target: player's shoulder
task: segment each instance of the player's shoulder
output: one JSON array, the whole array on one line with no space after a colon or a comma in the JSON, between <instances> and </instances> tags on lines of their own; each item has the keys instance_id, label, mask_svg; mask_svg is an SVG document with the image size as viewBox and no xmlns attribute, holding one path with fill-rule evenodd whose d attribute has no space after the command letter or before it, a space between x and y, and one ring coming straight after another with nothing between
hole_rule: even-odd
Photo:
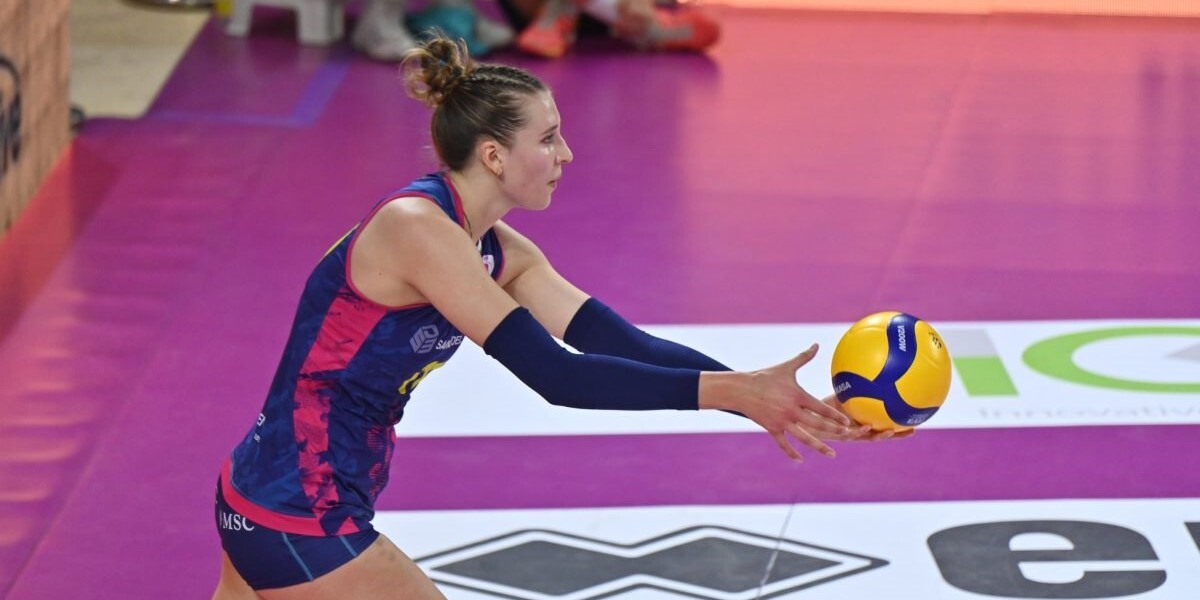
<instances>
[{"instance_id":1,"label":"player's shoulder","mask_svg":"<svg viewBox=\"0 0 1200 600\"><path fill-rule=\"evenodd\" d=\"M461 228L444 213L438 204L423 196L400 195L383 202L364 228L359 245L379 249L392 256L406 256L417 258L427 255L456 242L463 236Z\"/></svg>"},{"instance_id":2,"label":"player's shoulder","mask_svg":"<svg viewBox=\"0 0 1200 600\"><path fill-rule=\"evenodd\" d=\"M374 218L381 221L390 228L400 228L404 229L432 227L436 230L453 230L457 228L456 224L451 221L438 203L432 199L421 195L406 195L402 194L384 201L378 210Z\"/></svg>"}]
</instances>

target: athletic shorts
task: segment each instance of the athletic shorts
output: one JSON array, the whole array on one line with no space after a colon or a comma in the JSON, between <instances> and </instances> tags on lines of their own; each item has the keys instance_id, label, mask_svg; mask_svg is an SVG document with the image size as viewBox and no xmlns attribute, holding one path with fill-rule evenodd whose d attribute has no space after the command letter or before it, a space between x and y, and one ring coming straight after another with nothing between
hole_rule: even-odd
<instances>
[{"instance_id":1,"label":"athletic shorts","mask_svg":"<svg viewBox=\"0 0 1200 600\"><path fill-rule=\"evenodd\" d=\"M288 533L272 529L255 522L231 508L226 502L218 479L217 485L215 513L222 546L235 568L252 589L258 590L284 587L311 581L347 563L372 544L379 534L373 529L337 536L312 536Z\"/></svg>"}]
</instances>

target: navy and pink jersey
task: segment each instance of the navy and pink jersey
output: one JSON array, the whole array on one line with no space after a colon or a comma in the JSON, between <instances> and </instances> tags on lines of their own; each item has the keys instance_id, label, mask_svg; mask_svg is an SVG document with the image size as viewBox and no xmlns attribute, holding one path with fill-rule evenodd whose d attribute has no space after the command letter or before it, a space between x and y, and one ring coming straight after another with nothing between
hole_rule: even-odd
<instances>
[{"instance_id":1,"label":"navy and pink jersey","mask_svg":"<svg viewBox=\"0 0 1200 600\"><path fill-rule=\"evenodd\" d=\"M459 347L464 336L429 303L390 308L371 301L358 292L349 278L349 257L365 219L327 252L307 280L284 352L258 420L232 454L220 473L226 499L235 510L268 527L286 532L311 535L340 535L370 528L374 502L387 482L395 435L394 430L414 389L432 371L443 365ZM431 173L388 198L421 196L436 202L452 220L463 224L462 204L447 175ZM489 230L478 243L484 267L497 279L503 267L503 254L494 230ZM386 198L369 213L368 220L387 202Z\"/></svg>"}]
</instances>

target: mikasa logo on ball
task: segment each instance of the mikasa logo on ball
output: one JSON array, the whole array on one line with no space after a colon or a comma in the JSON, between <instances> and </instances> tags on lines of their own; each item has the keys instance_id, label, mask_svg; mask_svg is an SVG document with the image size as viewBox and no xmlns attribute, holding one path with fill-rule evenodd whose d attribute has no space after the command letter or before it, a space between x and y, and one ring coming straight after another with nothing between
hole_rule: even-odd
<instances>
[{"instance_id":1,"label":"mikasa logo on ball","mask_svg":"<svg viewBox=\"0 0 1200 600\"><path fill-rule=\"evenodd\" d=\"M901 352L907 352L906 335L906 329L903 325L898 328L898 345Z\"/></svg>"}]
</instances>

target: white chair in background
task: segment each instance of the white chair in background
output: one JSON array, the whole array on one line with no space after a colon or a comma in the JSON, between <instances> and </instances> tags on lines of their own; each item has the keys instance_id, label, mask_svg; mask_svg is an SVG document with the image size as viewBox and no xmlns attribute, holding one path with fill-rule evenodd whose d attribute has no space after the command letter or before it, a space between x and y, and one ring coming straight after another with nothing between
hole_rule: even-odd
<instances>
[{"instance_id":1,"label":"white chair in background","mask_svg":"<svg viewBox=\"0 0 1200 600\"><path fill-rule=\"evenodd\" d=\"M298 30L298 38L301 43L312 45L328 45L340 39L344 33L344 13L342 5L344 0L232 0L232 7L226 27L226 33L236 36L245 36L249 32L254 6L260 5L290 8L297 12Z\"/></svg>"}]
</instances>

